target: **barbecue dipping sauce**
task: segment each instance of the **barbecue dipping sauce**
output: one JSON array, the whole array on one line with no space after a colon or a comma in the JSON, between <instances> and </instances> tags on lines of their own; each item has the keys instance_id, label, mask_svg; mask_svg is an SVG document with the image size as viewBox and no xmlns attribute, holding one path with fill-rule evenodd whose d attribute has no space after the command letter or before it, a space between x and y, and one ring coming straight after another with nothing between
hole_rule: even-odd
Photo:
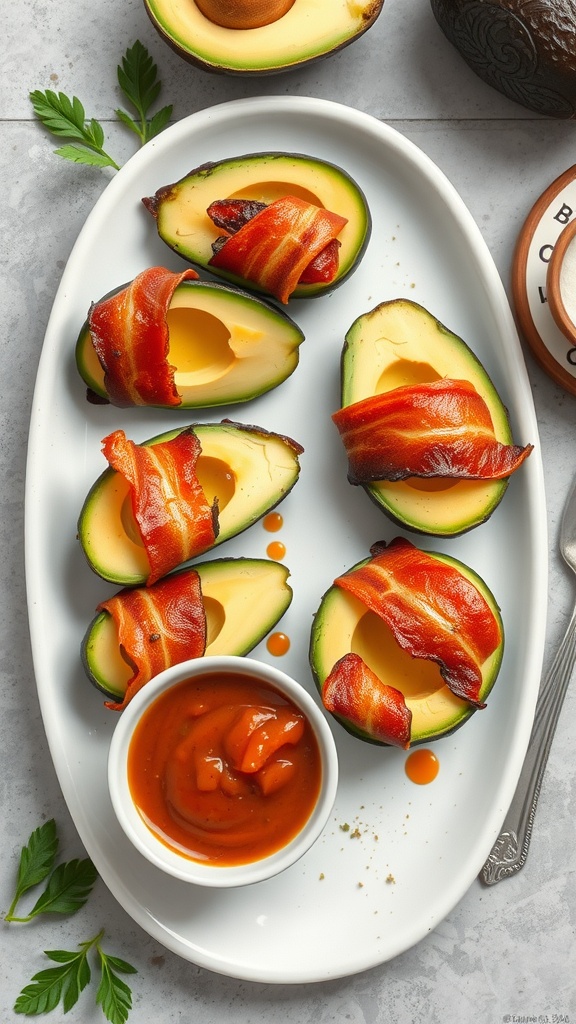
<instances>
[{"instance_id":1,"label":"barbecue dipping sauce","mask_svg":"<svg viewBox=\"0 0 576 1024\"><path fill-rule=\"evenodd\" d=\"M301 830L313 810L321 786L321 757L315 735L305 715L277 691L257 678L229 672L194 677L177 685L158 697L143 715L134 732L128 755L128 780L133 799L148 827L167 845L188 858L226 866L256 861L281 849Z\"/></svg>"}]
</instances>

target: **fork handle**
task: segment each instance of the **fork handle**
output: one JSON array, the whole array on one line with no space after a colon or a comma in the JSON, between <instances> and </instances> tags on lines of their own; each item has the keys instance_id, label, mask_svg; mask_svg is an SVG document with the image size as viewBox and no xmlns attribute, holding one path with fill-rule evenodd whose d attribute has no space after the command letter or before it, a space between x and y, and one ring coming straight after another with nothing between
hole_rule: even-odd
<instances>
[{"instance_id":1,"label":"fork handle","mask_svg":"<svg viewBox=\"0 0 576 1024\"><path fill-rule=\"evenodd\" d=\"M501 830L481 871L480 877L485 884L492 885L518 872L523 866L527 858L535 813L543 777L560 712L576 659L576 606L551 666L541 685L535 711L535 716L526 756L514 796Z\"/></svg>"}]
</instances>

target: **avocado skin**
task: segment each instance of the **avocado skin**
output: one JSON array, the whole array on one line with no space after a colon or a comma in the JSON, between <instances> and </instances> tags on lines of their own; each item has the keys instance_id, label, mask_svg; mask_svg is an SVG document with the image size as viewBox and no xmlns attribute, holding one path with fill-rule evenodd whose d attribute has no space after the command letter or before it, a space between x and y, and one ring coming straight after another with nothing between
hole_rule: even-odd
<instances>
[{"instance_id":1,"label":"avocado skin","mask_svg":"<svg viewBox=\"0 0 576 1024\"><path fill-rule=\"evenodd\" d=\"M540 114L561 119L574 119L576 115L576 3L571 0L496 0L431 0L432 11L443 32L473 71L485 82L512 100Z\"/></svg>"},{"instance_id":2,"label":"avocado skin","mask_svg":"<svg viewBox=\"0 0 576 1024\"><path fill-rule=\"evenodd\" d=\"M502 641L496 655L489 679L482 688L482 699L486 700L498 678L504 652L505 636L499 608L492 594L476 572L457 559L447 555L429 551L428 553L449 564L466 570L467 577L478 582L485 597L490 598L489 603L500 624ZM338 589L334 583L324 593L314 616L311 630L308 657L309 664L314 682L321 700L322 696L323 679L318 666L320 640L325 618L325 606L327 598ZM420 745L430 743L453 734L461 728L478 709L473 705L463 701L458 719L435 735L410 736L410 748ZM331 712L331 716L353 737L374 746L387 747L393 746L375 738L351 723L344 717ZM348 572L352 572L370 562L369 557L355 564Z\"/></svg>"},{"instance_id":3,"label":"avocado skin","mask_svg":"<svg viewBox=\"0 0 576 1024\"><path fill-rule=\"evenodd\" d=\"M162 39L177 55L196 68L209 73L237 77L259 77L279 74L316 63L338 53L364 35L374 25L382 10L385 0L374 0L363 15L362 24L346 39L329 49L301 59L288 58L279 60L277 65L272 67L235 67L215 54L213 60L204 59L170 34L170 30L156 17L148 0L144 0L144 8L152 24ZM194 45L192 40L190 46Z\"/></svg>"},{"instance_id":4,"label":"avocado skin","mask_svg":"<svg viewBox=\"0 0 576 1024\"><path fill-rule=\"evenodd\" d=\"M362 205L363 223L362 235L354 251L354 258L347 270L340 269L336 279L327 284L297 286L291 297L295 299L311 298L330 293L346 281L356 270L364 257L372 232L372 218L366 197L357 182L341 167L327 160L312 157L306 154L277 151L267 151L246 154L217 161L208 161L192 169L176 181L159 187L153 196L142 197L143 205L156 221L159 235L165 243L182 258L198 269L223 278L236 287L260 294L265 298L271 298L268 294L254 284L208 265L208 260L195 258L183 246L161 230L159 219L163 202L175 200L179 192L191 178L204 182L215 176L220 169L229 167L233 169L245 163L255 164L259 161L272 166L266 168L266 175L269 180L273 174L273 166L278 161L280 179L282 175L281 162L286 159L318 166L343 180ZM226 197L219 194L217 183L215 192L207 197L206 208L212 200ZM333 210L345 217L347 210ZM236 182L234 190L240 191L241 183Z\"/></svg>"},{"instance_id":5,"label":"avocado skin","mask_svg":"<svg viewBox=\"0 0 576 1024\"><path fill-rule=\"evenodd\" d=\"M92 635L100 623L109 614L102 610L92 619L85 633L81 643L80 652L82 666L87 677L96 689L105 695L108 700L113 700L118 701L122 699L123 694L110 687L106 687L104 683L100 681L93 669L89 652L89 646Z\"/></svg>"}]
</instances>

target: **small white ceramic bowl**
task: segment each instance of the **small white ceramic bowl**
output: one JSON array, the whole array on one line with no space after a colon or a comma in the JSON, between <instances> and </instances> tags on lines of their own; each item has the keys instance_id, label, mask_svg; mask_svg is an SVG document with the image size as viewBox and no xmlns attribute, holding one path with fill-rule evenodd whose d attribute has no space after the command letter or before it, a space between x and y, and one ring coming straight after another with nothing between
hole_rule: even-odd
<instances>
[{"instance_id":1,"label":"small white ceramic bowl","mask_svg":"<svg viewBox=\"0 0 576 1024\"><path fill-rule=\"evenodd\" d=\"M241 886L263 880L281 872L296 862L316 841L326 824L334 803L338 780L338 760L333 736L323 712L310 695L300 684L278 669L250 658L233 656L215 656L191 660L165 670L145 685L133 698L121 714L113 734L108 761L108 775L109 789L114 810L121 827L136 849L161 870L182 880L203 886L222 887ZM255 678L276 689L303 713L312 727L320 751L322 779L318 798L310 816L298 834L277 852L246 864L221 866L189 858L173 849L160 840L148 826L134 803L128 780L128 753L134 730L142 716L158 697L177 684L194 677L219 673L232 673Z\"/></svg>"}]
</instances>

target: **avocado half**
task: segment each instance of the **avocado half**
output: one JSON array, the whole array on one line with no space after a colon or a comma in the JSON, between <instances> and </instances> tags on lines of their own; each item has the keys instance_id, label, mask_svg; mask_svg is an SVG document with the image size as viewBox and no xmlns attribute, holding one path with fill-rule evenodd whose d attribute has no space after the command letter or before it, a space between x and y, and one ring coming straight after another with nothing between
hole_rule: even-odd
<instances>
[{"instance_id":1,"label":"avocado half","mask_svg":"<svg viewBox=\"0 0 576 1024\"><path fill-rule=\"evenodd\" d=\"M207 216L206 210L215 200L236 199L256 200L268 204L289 194L347 218L348 222L337 237L340 243L338 275L329 283L299 284L292 294L293 298L315 297L332 290L348 278L358 265L365 251L371 232L371 216L365 196L355 181L341 168L329 162L301 154L272 152L249 154L199 166L175 183L162 186L153 196L142 199L145 207L155 217L158 234L169 247L195 266L250 291L261 291L258 286L226 271L209 265L213 255L212 244L220 233Z\"/></svg>"},{"instance_id":2,"label":"avocado half","mask_svg":"<svg viewBox=\"0 0 576 1024\"><path fill-rule=\"evenodd\" d=\"M325 593L313 620L309 652L309 659L315 683L321 696L324 683L338 659L351 652L359 655L382 682L402 692L407 706L412 713L410 746L435 740L460 728L476 710L475 706L454 695L442 678L438 665L430 660L413 657L400 648L387 624L355 597L334 584ZM433 557L457 569L472 582L485 599L497 620L504 635L500 610L492 593L485 583L470 567L449 555L427 552ZM499 673L504 649L504 640L483 665L479 701L484 702L492 689ZM381 746L387 746L340 715L333 715L345 729L359 739ZM351 572L367 563L367 559L354 566Z\"/></svg>"},{"instance_id":3,"label":"avocado half","mask_svg":"<svg viewBox=\"0 0 576 1024\"><path fill-rule=\"evenodd\" d=\"M281 563L266 559L235 558L208 561L193 566L200 577L202 597L206 616L206 656L227 655L243 656L253 649L275 625L290 605L292 598L292 591L288 583L289 570ZM124 657L119 646L116 626L110 612L103 610L93 619L84 637L81 648L82 663L90 681L111 700L121 702L134 669Z\"/></svg>"},{"instance_id":4,"label":"avocado half","mask_svg":"<svg viewBox=\"0 0 576 1024\"><path fill-rule=\"evenodd\" d=\"M278 386L295 370L299 360L299 347L304 339L302 331L284 311L260 298L225 284L193 280L182 282L174 291L166 317L169 334L168 361L175 367L174 380L181 402L177 409L195 408L239 403L250 400ZM87 320L81 329L76 346L76 362L79 373L92 393L107 401L103 369L93 346Z\"/></svg>"},{"instance_id":5,"label":"avocado half","mask_svg":"<svg viewBox=\"0 0 576 1024\"><path fill-rule=\"evenodd\" d=\"M252 28L230 28L219 25L204 15L194 0L144 0L145 8L154 26L164 40L183 58L206 71L242 75L270 74L289 70L310 63L340 50L361 36L374 24L382 9L384 0L310 0L296 0L284 14L271 23ZM226 7L234 9L233 0Z\"/></svg>"},{"instance_id":6,"label":"avocado half","mask_svg":"<svg viewBox=\"0 0 576 1024\"><path fill-rule=\"evenodd\" d=\"M344 407L378 393L386 392L401 386L426 383L446 377L470 381L487 404L497 440L505 444L513 443L507 411L489 375L468 345L419 304L407 299L396 299L381 304L355 321L346 335L341 361L341 403ZM502 499L508 485L508 479L484 480L411 477L400 481L378 481L362 485L367 494L395 523L416 533L438 536L457 536L485 522Z\"/></svg>"},{"instance_id":7,"label":"avocado half","mask_svg":"<svg viewBox=\"0 0 576 1024\"><path fill-rule=\"evenodd\" d=\"M196 473L210 505L217 497L219 513L219 531L214 547L245 530L281 501L296 483L300 469L298 456L303 449L291 439L253 426L247 426L224 420L220 423L194 425L194 430L201 444L201 453L196 464ZM79 516L78 538L91 569L104 579L122 586L136 586L146 583L150 570L148 558L132 514L129 485L121 474L109 467L98 478L87 495ZM169 440L184 427L157 436L143 443L152 444Z\"/></svg>"}]
</instances>

